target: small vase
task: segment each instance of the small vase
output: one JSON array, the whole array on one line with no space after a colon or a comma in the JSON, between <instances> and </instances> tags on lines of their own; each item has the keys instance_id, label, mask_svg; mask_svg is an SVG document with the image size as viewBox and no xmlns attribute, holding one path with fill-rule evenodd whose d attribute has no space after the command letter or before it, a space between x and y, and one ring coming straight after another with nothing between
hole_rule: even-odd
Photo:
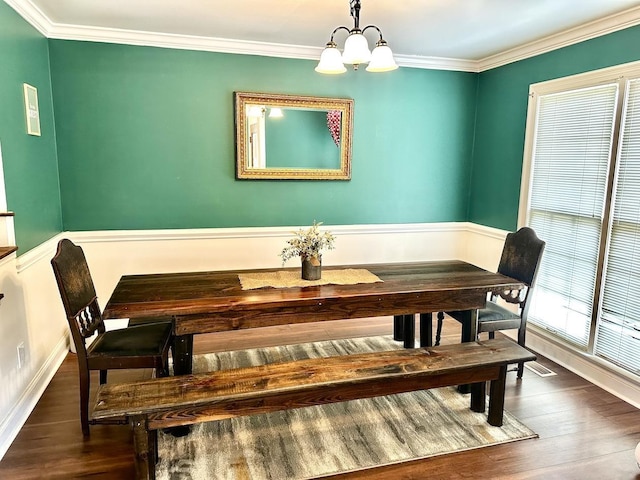
<instances>
[{"instance_id":1,"label":"small vase","mask_svg":"<svg viewBox=\"0 0 640 480\"><path fill-rule=\"evenodd\" d=\"M302 279L307 280L319 280L321 277L321 256L316 257L301 257L302 263Z\"/></svg>"}]
</instances>

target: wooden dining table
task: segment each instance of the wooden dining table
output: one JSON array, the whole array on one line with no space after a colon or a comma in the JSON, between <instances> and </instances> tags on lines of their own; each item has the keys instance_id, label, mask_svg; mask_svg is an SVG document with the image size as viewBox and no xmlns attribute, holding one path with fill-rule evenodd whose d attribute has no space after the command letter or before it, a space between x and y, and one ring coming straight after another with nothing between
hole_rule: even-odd
<instances>
[{"instance_id":1,"label":"wooden dining table","mask_svg":"<svg viewBox=\"0 0 640 480\"><path fill-rule=\"evenodd\" d=\"M172 317L176 339L174 354L174 374L191 374L192 367L193 335L278 325L396 315L421 314L421 319L430 320L430 312L461 310L469 311L467 328L469 339L475 340L477 333L477 309L485 307L488 292L504 290L517 290L525 287L521 282L498 273L494 273L462 261L433 261L426 262L373 264L323 267L323 272L334 269L365 269L379 278L381 282L350 285L331 284L282 288L264 288L243 290L239 278L241 274L266 272L271 270L208 271L177 273L165 273L121 276L103 312L104 319L115 318ZM421 327L430 331L430 321Z\"/></svg>"}]
</instances>

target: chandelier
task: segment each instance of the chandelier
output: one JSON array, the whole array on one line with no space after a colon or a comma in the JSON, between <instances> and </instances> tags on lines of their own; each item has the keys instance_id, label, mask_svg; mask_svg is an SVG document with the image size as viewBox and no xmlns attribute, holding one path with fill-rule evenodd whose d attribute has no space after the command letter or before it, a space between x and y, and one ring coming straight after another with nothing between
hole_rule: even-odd
<instances>
[{"instance_id":1,"label":"chandelier","mask_svg":"<svg viewBox=\"0 0 640 480\"><path fill-rule=\"evenodd\" d=\"M370 72L384 72L398 69L391 50L383 38L381 30L376 25L369 25L360 30L359 23L359 17L361 6L360 0L350 0L350 14L354 20L354 27L350 29L344 26L337 27L333 30L330 39L322 53L315 71L325 74L340 74L347 71L345 64L351 64L356 71L360 64L368 64L366 70ZM371 28L378 32L379 38L372 53L363 32ZM349 34L345 42L342 54L333 38L339 30L345 30Z\"/></svg>"}]
</instances>

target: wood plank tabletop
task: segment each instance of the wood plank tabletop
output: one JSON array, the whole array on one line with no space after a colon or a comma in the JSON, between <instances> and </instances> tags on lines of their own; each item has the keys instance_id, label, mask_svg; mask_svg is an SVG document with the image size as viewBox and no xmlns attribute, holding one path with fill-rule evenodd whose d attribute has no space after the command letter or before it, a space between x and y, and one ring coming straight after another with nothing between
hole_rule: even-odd
<instances>
[{"instance_id":1,"label":"wood plank tabletop","mask_svg":"<svg viewBox=\"0 0 640 480\"><path fill-rule=\"evenodd\" d=\"M522 283L500 274L491 272L461 261L424 262L335 266L322 267L326 270L351 268L366 269L380 278L382 282L351 285L326 285L301 287L242 290L237 274L273 271L273 269L128 275L121 278L106 306L104 318L130 318L156 316L194 317L215 315L221 317L237 318L238 312L266 315L288 313L293 314L326 312L312 321L429 311L480 308L484 306L484 295L490 291L502 289L521 289ZM420 310L432 306L435 310Z\"/></svg>"}]
</instances>

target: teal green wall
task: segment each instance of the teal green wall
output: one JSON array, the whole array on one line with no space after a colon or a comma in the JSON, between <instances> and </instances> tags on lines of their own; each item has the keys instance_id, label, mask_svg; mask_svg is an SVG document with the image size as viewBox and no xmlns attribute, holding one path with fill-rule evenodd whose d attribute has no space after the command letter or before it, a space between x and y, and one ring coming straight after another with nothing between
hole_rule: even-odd
<instances>
[{"instance_id":1,"label":"teal green wall","mask_svg":"<svg viewBox=\"0 0 640 480\"><path fill-rule=\"evenodd\" d=\"M468 219L472 222L508 230L516 229L518 210L528 97L528 90L530 84L633 61L640 60L640 26L628 29L481 73L479 79L478 107Z\"/></svg>"},{"instance_id":2,"label":"teal green wall","mask_svg":"<svg viewBox=\"0 0 640 480\"><path fill-rule=\"evenodd\" d=\"M640 59L640 27L635 27L479 74L403 68L389 74L374 75L361 71L335 77L316 74L311 61L45 39L4 2L0 2L0 127L8 205L16 214L16 235L21 254L63 230L142 229L288 225L303 225L315 220L338 224L468 221L510 230L516 227L529 84ZM235 90L346 97L355 99L352 181L235 181L232 94ZM38 87L43 136L35 137L26 135L22 89L25 82Z\"/></svg>"},{"instance_id":3,"label":"teal green wall","mask_svg":"<svg viewBox=\"0 0 640 480\"><path fill-rule=\"evenodd\" d=\"M57 127L64 228L70 230L137 229L291 225L309 225L314 219L329 224L349 224L466 221L477 85L477 74L405 68L384 75L359 71L336 77L317 74L312 61L69 41L50 40L51 70ZM239 181L235 179L233 94L235 90L346 97L355 99L352 181Z\"/></svg>"},{"instance_id":4,"label":"teal green wall","mask_svg":"<svg viewBox=\"0 0 640 480\"><path fill-rule=\"evenodd\" d=\"M61 231L62 225L50 76L49 71L48 41L4 2L0 2L0 135L8 208L16 212L15 221L16 239L20 255ZM27 136L23 91L23 82L37 87L42 137Z\"/></svg>"}]
</instances>

